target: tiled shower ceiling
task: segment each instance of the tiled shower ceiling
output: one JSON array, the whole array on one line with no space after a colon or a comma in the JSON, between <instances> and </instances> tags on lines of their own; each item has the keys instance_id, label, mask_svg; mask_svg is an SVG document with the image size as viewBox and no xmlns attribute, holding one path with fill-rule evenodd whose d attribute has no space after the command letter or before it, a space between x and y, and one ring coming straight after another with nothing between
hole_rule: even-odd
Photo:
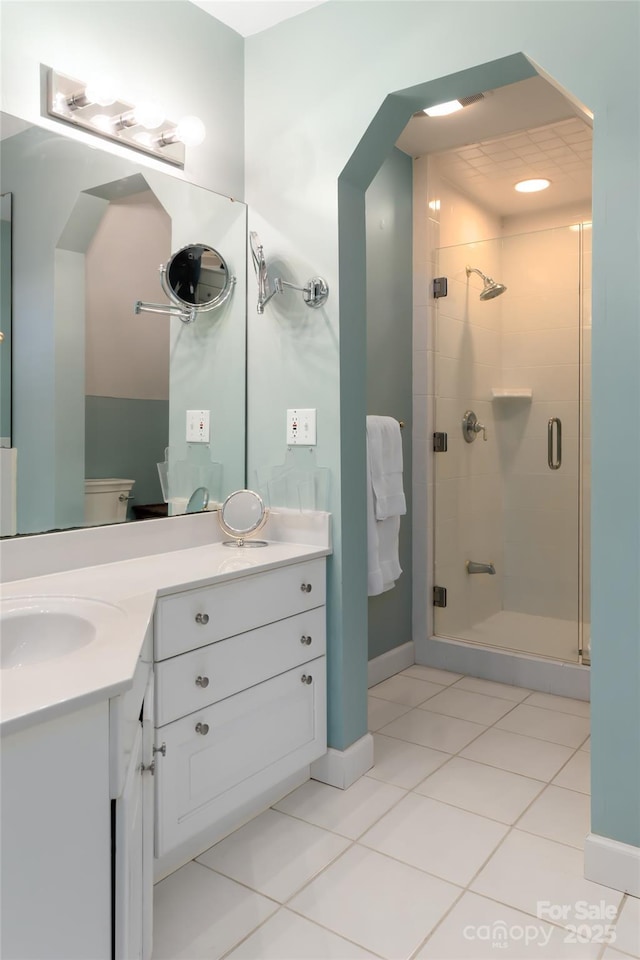
<instances>
[{"instance_id":1,"label":"tiled shower ceiling","mask_svg":"<svg viewBox=\"0 0 640 960\"><path fill-rule=\"evenodd\" d=\"M590 200L591 188L592 131L586 123L576 117L504 137L483 141L435 154L443 175L465 193L493 212L502 215L512 215ZM517 181L537 177L549 178L552 186L540 194L518 195L513 188Z\"/></svg>"}]
</instances>

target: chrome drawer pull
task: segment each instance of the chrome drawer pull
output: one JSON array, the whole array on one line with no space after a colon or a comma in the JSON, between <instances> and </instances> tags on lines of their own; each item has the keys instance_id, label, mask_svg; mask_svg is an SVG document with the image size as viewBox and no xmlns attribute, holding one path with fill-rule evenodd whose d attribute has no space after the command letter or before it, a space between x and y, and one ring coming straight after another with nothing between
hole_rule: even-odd
<instances>
[{"instance_id":1,"label":"chrome drawer pull","mask_svg":"<svg viewBox=\"0 0 640 960\"><path fill-rule=\"evenodd\" d=\"M203 735L207 735L210 729L207 723L198 722L195 727L195 731L199 734Z\"/></svg>"},{"instance_id":2,"label":"chrome drawer pull","mask_svg":"<svg viewBox=\"0 0 640 960\"><path fill-rule=\"evenodd\" d=\"M310 645L312 641L312 637L308 635L302 635L300 638L300 642L304 645Z\"/></svg>"},{"instance_id":3,"label":"chrome drawer pull","mask_svg":"<svg viewBox=\"0 0 640 960\"><path fill-rule=\"evenodd\" d=\"M308 685L312 683L312 676L310 675L303 674L301 678L301 682L304 684Z\"/></svg>"},{"instance_id":4,"label":"chrome drawer pull","mask_svg":"<svg viewBox=\"0 0 640 960\"><path fill-rule=\"evenodd\" d=\"M209 683L209 677L198 676L195 681L196 685L202 688L208 687Z\"/></svg>"},{"instance_id":5,"label":"chrome drawer pull","mask_svg":"<svg viewBox=\"0 0 640 960\"><path fill-rule=\"evenodd\" d=\"M302 582L301 587L302 592L309 593L312 591L312 584L308 583L303 583Z\"/></svg>"},{"instance_id":6,"label":"chrome drawer pull","mask_svg":"<svg viewBox=\"0 0 640 960\"><path fill-rule=\"evenodd\" d=\"M209 615L205 613L198 613L195 617L195 622L202 625L206 625L209 621Z\"/></svg>"}]
</instances>

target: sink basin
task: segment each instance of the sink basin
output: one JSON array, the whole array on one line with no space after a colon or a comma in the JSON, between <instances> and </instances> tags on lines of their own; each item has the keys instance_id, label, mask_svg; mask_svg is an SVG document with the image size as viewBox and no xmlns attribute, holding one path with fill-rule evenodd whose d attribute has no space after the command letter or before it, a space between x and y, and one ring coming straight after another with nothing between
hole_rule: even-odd
<instances>
[{"instance_id":1,"label":"sink basin","mask_svg":"<svg viewBox=\"0 0 640 960\"><path fill-rule=\"evenodd\" d=\"M96 637L99 625L120 609L102 601L68 597L29 597L19 599L3 600L0 606L1 625L0 636L0 670L11 670L59 658L75 652L91 643Z\"/></svg>"}]
</instances>

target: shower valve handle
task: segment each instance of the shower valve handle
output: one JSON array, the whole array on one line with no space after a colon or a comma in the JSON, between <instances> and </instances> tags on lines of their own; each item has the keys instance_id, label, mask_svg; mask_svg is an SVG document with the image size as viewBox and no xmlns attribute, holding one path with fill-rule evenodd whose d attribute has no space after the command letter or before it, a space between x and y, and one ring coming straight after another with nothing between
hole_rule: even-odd
<instances>
[{"instance_id":1,"label":"shower valve handle","mask_svg":"<svg viewBox=\"0 0 640 960\"><path fill-rule=\"evenodd\" d=\"M463 418L462 425L463 435L466 442L471 443L475 440L478 433L482 432L484 441L487 441L486 427L478 419L476 415L472 410L467 410Z\"/></svg>"}]
</instances>

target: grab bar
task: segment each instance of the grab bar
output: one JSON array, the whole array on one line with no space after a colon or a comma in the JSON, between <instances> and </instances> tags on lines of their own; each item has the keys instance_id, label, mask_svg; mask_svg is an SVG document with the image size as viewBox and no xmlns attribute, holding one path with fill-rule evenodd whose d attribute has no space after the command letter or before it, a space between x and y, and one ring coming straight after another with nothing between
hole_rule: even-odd
<instances>
[{"instance_id":1,"label":"grab bar","mask_svg":"<svg viewBox=\"0 0 640 960\"><path fill-rule=\"evenodd\" d=\"M548 465L551 470L558 470L562 462L562 427L561 420L557 417L549 418L548 425ZM557 459L554 461L553 446L553 429L554 423L556 426L556 441Z\"/></svg>"}]
</instances>

